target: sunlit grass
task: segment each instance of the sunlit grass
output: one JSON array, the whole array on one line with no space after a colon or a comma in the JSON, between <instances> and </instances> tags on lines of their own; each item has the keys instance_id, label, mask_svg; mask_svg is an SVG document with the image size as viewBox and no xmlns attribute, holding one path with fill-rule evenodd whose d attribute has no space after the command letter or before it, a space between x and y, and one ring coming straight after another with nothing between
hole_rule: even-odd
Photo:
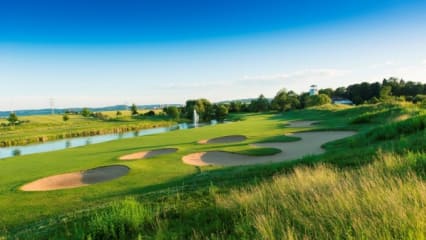
<instances>
[{"instance_id":1,"label":"sunlit grass","mask_svg":"<svg viewBox=\"0 0 426 240\"><path fill-rule=\"evenodd\" d=\"M348 171L337 170L330 166L320 165L313 168L300 167L295 169L293 174L275 177L271 182L267 182L257 186L235 191L228 195L218 197L219 204L241 216L245 220L239 222L241 228L251 231L256 238L267 239L424 239L426 235L426 184L412 171L406 171L402 174L397 174L399 169L407 167L406 158L390 154L379 154L376 161L371 165Z\"/></svg>"},{"instance_id":2,"label":"sunlit grass","mask_svg":"<svg viewBox=\"0 0 426 240\"><path fill-rule=\"evenodd\" d=\"M36 225L24 224L25 228L36 229L19 235L20 239L44 238L61 239L65 238L94 239L139 239L279 239L425 239L426 219L426 170L424 117L417 109L410 106L396 106L397 111L391 116L381 113L388 105L365 105L343 109L333 106L329 106L279 114L247 114L241 116L246 120L233 123L123 140L51 153L13 158L0 162L3 172L0 189L4 197L0 201L5 215L0 217L6 227L41 218L48 222L54 217L74 210L91 208L84 214L67 215L66 220L57 222L48 228L37 230ZM193 152L221 150L251 155L272 155L276 149L256 148L249 145L261 141L287 141L298 140L285 136L289 129L284 127L287 121L295 119L317 120L321 122L310 129L357 129L361 133L356 136L324 145L328 151L324 155L306 157L297 161L263 165L226 168L216 167L195 168L181 163L180 157ZM122 163L132 168L129 175L115 181L78 189L29 194L16 191L16 187L30 180L58 172L85 169L101 164L117 163L117 157L142 149L152 149L160 146L177 147L179 152L146 160ZM246 135L248 139L243 142L227 144L197 144L197 140L213 138L232 134ZM352 120L360 115L370 113L373 120L367 124L351 124ZM18 171L29 175L15 175ZM176 187L182 190L169 192ZM400 116L404 117L398 121L394 120Z\"/></svg>"}]
</instances>

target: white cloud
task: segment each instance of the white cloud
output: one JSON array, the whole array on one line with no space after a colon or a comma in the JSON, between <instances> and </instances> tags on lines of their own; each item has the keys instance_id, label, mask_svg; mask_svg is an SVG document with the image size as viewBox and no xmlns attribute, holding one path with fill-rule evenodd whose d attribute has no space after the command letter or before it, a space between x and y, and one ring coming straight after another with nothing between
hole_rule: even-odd
<instances>
[{"instance_id":1,"label":"white cloud","mask_svg":"<svg viewBox=\"0 0 426 240\"><path fill-rule=\"evenodd\" d=\"M426 59L423 59L421 62L422 65L426 65Z\"/></svg>"}]
</instances>

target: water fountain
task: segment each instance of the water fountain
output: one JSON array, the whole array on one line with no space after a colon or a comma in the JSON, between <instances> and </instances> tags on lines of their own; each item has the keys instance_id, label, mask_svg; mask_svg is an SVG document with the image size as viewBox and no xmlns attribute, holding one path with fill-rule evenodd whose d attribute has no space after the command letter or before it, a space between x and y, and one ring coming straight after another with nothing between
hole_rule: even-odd
<instances>
[{"instance_id":1,"label":"water fountain","mask_svg":"<svg viewBox=\"0 0 426 240\"><path fill-rule=\"evenodd\" d=\"M194 108L193 115L193 121L194 127L197 127L198 125L199 119L199 115L198 115L196 110Z\"/></svg>"}]
</instances>

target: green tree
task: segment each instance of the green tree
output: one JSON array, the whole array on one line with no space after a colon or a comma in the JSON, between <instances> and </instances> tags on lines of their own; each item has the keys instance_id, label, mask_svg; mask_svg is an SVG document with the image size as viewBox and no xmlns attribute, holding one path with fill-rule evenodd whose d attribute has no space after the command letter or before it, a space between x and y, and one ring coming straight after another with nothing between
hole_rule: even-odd
<instances>
[{"instance_id":1,"label":"green tree","mask_svg":"<svg viewBox=\"0 0 426 240\"><path fill-rule=\"evenodd\" d=\"M164 111L167 115L173 119L179 119L180 115L179 109L175 106L169 106L164 109Z\"/></svg>"},{"instance_id":2,"label":"green tree","mask_svg":"<svg viewBox=\"0 0 426 240\"><path fill-rule=\"evenodd\" d=\"M209 100L205 99L197 99L195 100L187 100L184 109L185 116L190 119L193 119L193 115L194 109L195 109L201 121L209 121L214 118L215 113L214 112L212 105Z\"/></svg>"},{"instance_id":3,"label":"green tree","mask_svg":"<svg viewBox=\"0 0 426 240\"><path fill-rule=\"evenodd\" d=\"M300 107L300 103L299 98L295 92L291 91L287 92L287 89L283 89L278 92L274 98L271 103L271 109L277 110L282 112L298 108Z\"/></svg>"},{"instance_id":4,"label":"green tree","mask_svg":"<svg viewBox=\"0 0 426 240\"><path fill-rule=\"evenodd\" d=\"M290 108L291 108L288 101L288 97L287 90L285 89L281 89L276 95L271 102L271 109L281 111L285 111Z\"/></svg>"},{"instance_id":5,"label":"green tree","mask_svg":"<svg viewBox=\"0 0 426 240\"><path fill-rule=\"evenodd\" d=\"M306 101L306 106L309 107L314 106L318 106L326 104L331 103L331 99L328 95L324 94L321 94L317 95L309 96L307 100Z\"/></svg>"},{"instance_id":6,"label":"green tree","mask_svg":"<svg viewBox=\"0 0 426 240\"><path fill-rule=\"evenodd\" d=\"M9 115L9 117L7 119L10 124L13 125L17 124L19 121L19 120L15 112L11 112Z\"/></svg>"},{"instance_id":7,"label":"green tree","mask_svg":"<svg viewBox=\"0 0 426 240\"><path fill-rule=\"evenodd\" d=\"M332 97L334 92L333 89L329 88L325 88L327 89L321 89L317 92L320 94L325 94L329 96L330 98Z\"/></svg>"},{"instance_id":8,"label":"green tree","mask_svg":"<svg viewBox=\"0 0 426 240\"><path fill-rule=\"evenodd\" d=\"M337 97L346 98L347 96L347 91L346 87L338 87L333 93L333 97Z\"/></svg>"},{"instance_id":9,"label":"green tree","mask_svg":"<svg viewBox=\"0 0 426 240\"><path fill-rule=\"evenodd\" d=\"M221 104L219 105L214 105L215 111L215 116L216 120L221 121L219 122L223 122L228 114L228 109L225 105Z\"/></svg>"},{"instance_id":10,"label":"green tree","mask_svg":"<svg viewBox=\"0 0 426 240\"><path fill-rule=\"evenodd\" d=\"M231 102L230 103L229 112L238 113L242 111L242 102L240 101L233 101Z\"/></svg>"},{"instance_id":11,"label":"green tree","mask_svg":"<svg viewBox=\"0 0 426 240\"><path fill-rule=\"evenodd\" d=\"M319 94L318 96L317 94L318 100L318 105L322 105L331 103L332 101L330 97L328 95L324 94Z\"/></svg>"},{"instance_id":12,"label":"green tree","mask_svg":"<svg viewBox=\"0 0 426 240\"><path fill-rule=\"evenodd\" d=\"M89 109L87 108L83 108L81 112L81 115L85 117L89 117L91 113Z\"/></svg>"},{"instance_id":13,"label":"green tree","mask_svg":"<svg viewBox=\"0 0 426 240\"><path fill-rule=\"evenodd\" d=\"M261 94L257 99L251 101L251 102L249 107L250 111L255 112L264 112L269 110L270 108L270 104L268 99L263 96L265 95Z\"/></svg>"},{"instance_id":14,"label":"green tree","mask_svg":"<svg viewBox=\"0 0 426 240\"><path fill-rule=\"evenodd\" d=\"M138 114L138 110L136 105L133 103L130 108L131 114L132 115L137 115Z\"/></svg>"}]
</instances>

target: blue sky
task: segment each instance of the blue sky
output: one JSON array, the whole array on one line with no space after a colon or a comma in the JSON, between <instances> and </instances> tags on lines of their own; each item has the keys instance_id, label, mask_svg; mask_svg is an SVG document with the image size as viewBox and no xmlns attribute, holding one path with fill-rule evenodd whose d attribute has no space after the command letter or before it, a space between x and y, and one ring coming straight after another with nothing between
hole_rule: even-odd
<instances>
[{"instance_id":1,"label":"blue sky","mask_svg":"<svg viewBox=\"0 0 426 240\"><path fill-rule=\"evenodd\" d=\"M395 76L414 81L426 82L426 2L413 0L303 1L160 1L130 1L58 0L44 1L2 0L0 4L0 80L3 90L0 96L0 110L49 107L49 98L54 98L56 107L91 106L101 106L119 104L183 103L187 99L205 97L213 101L241 98L255 97L262 93L271 98L281 87L305 92L312 83L322 88L343 86L360 81L379 81L385 77Z\"/></svg>"}]
</instances>

